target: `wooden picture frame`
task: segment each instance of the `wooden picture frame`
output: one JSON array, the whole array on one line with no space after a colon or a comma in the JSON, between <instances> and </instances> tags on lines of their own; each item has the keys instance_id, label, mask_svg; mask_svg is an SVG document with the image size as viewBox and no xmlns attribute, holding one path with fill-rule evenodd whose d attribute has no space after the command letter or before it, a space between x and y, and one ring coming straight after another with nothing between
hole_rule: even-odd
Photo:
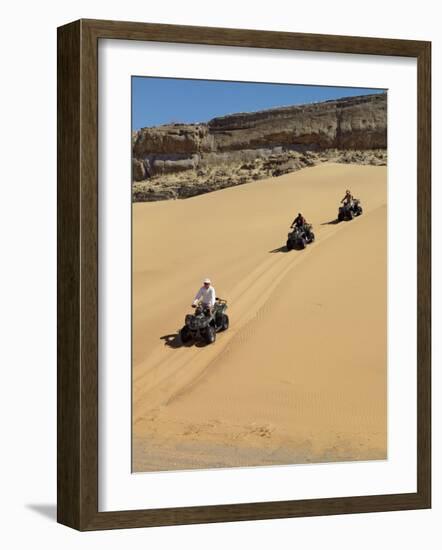
<instances>
[{"instance_id":1,"label":"wooden picture frame","mask_svg":"<svg viewBox=\"0 0 442 550\"><path fill-rule=\"evenodd\" d=\"M430 279L431 167L431 46L430 42L371 38L228 29L96 20L80 20L58 28L58 412L58 522L79 530L92 530L280 518L427 508L431 506L430 333L431 283ZM116 39L292 50L413 57L417 59L418 75L418 162L417 181L418 240L417 257L418 271L417 366L417 493L410 493L222 505L106 512L98 512L98 161L98 43L99 39Z\"/></svg>"}]
</instances>

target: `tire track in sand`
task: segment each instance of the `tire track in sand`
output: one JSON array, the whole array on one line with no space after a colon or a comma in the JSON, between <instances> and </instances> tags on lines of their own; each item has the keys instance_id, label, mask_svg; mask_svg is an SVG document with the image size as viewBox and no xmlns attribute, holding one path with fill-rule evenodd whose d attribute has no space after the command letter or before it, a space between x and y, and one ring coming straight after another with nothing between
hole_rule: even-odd
<instances>
[{"instance_id":1,"label":"tire track in sand","mask_svg":"<svg viewBox=\"0 0 442 550\"><path fill-rule=\"evenodd\" d=\"M233 323L226 333L221 333L214 346L200 347L182 347L174 349L160 343L145 361L150 364L133 378L133 410L137 410L137 418L133 419L135 423L151 411L163 406L187 392L202 378L209 367L223 355L234 341L238 342L243 331L249 328L249 324L259 318L263 309L285 277L301 262L306 261L318 246L322 246L328 240L346 227L346 225L322 226L316 233L318 240L303 251L277 254L273 254L242 279L229 294L229 302L234 305ZM152 380L148 384L147 379ZM369 210L365 215L369 215Z\"/></svg>"},{"instance_id":2,"label":"tire track in sand","mask_svg":"<svg viewBox=\"0 0 442 550\"><path fill-rule=\"evenodd\" d=\"M213 356L205 368L185 385L172 394L167 400L165 406L182 397L197 386L205 377L207 371L213 367L225 355L229 352L234 345L240 345L248 341L254 333L256 329L254 325L266 316L271 305L271 298L274 293L293 269L308 259L318 246L320 247L331 238L345 229L346 225L342 224L335 227L330 227L320 230L317 234L321 236L321 240L316 242L301 253L296 258L290 265L280 271L274 280L272 285L265 294L262 300L255 302L253 312L246 318L242 317L236 326L236 330L231 332L230 337L223 346L219 348L219 352ZM383 205L366 212L365 217L383 207ZM357 218L353 221L357 223ZM250 298L249 293L246 297Z\"/></svg>"}]
</instances>

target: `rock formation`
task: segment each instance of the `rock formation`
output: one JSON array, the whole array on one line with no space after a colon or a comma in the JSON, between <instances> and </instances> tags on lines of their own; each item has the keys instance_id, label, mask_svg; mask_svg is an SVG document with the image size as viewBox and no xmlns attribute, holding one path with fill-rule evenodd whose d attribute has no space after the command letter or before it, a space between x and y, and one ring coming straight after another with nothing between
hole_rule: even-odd
<instances>
[{"instance_id":1,"label":"rock formation","mask_svg":"<svg viewBox=\"0 0 442 550\"><path fill-rule=\"evenodd\" d=\"M387 93L381 93L303 105L289 106L248 113L239 113L215 118L206 123L190 124L172 124L138 130L132 134L133 156L133 198L137 201L161 200L171 198L182 198L264 177L275 176L329 160L337 162L356 162L368 164L385 164L387 144Z\"/></svg>"}]
</instances>

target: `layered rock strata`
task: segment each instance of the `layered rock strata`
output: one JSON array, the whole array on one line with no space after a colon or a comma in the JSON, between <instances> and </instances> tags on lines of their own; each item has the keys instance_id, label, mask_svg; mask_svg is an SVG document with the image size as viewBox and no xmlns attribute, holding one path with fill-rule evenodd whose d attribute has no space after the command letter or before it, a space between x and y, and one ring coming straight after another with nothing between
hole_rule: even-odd
<instances>
[{"instance_id":1,"label":"layered rock strata","mask_svg":"<svg viewBox=\"0 0 442 550\"><path fill-rule=\"evenodd\" d=\"M173 198L183 198L265 177L277 176L325 161L377 164L386 164L387 135L387 93L382 93L304 105L283 107L249 113L239 113L215 118L206 123L190 124L172 124L138 130L132 134L133 200L138 201L163 200Z\"/></svg>"}]
</instances>

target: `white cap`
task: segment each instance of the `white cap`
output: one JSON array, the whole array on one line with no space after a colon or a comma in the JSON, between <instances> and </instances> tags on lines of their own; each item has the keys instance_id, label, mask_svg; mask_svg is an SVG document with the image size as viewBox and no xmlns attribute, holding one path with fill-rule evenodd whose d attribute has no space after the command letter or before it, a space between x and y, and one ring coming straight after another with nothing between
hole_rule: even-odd
<instances>
[{"instance_id":1,"label":"white cap","mask_svg":"<svg viewBox=\"0 0 442 550\"><path fill-rule=\"evenodd\" d=\"M209 283L207 284L211 284L211 282L210 278L206 277L203 282L204 284Z\"/></svg>"}]
</instances>

